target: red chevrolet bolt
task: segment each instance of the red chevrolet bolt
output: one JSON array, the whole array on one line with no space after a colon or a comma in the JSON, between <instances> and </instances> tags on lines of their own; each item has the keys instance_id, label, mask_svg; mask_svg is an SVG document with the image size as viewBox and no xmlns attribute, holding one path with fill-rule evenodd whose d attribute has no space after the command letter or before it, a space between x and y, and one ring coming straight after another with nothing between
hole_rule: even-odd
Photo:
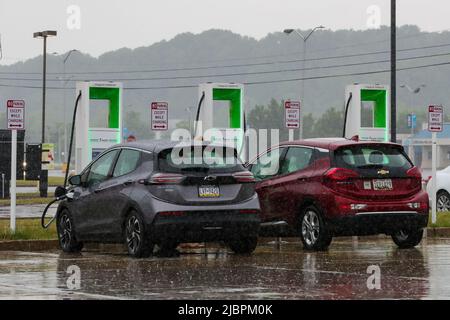
<instances>
[{"instance_id":1,"label":"red chevrolet bolt","mask_svg":"<svg viewBox=\"0 0 450 320\"><path fill-rule=\"evenodd\" d=\"M249 169L258 181L256 186L261 206L261 234L267 236L299 236L306 250L326 250L335 236L357 236L383 234L390 235L398 248L410 248L419 244L428 221L429 208L428 195L421 189L421 175L419 169L415 167L404 151L401 145L391 143L365 142L336 138L332 139L313 139L285 142L266 151L249 163Z\"/></svg>"}]
</instances>

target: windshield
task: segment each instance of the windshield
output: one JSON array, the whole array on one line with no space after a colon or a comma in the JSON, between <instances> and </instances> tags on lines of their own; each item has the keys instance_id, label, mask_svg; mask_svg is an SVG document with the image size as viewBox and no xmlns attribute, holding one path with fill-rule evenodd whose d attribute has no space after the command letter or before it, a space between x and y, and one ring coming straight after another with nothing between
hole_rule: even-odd
<instances>
[{"instance_id":1,"label":"windshield","mask_svg":"<svg viewBox=\"0 0 450 320\"><path fill-rule=\"evenodd\" d=\"M174 148L165 150L160 153L158 158L160 170L164 172L231 172L245 170L241 161L237 156L237 152L234 148L224 147L198 146L200 147L192 147Z\"/></svg>"}]
</instances>

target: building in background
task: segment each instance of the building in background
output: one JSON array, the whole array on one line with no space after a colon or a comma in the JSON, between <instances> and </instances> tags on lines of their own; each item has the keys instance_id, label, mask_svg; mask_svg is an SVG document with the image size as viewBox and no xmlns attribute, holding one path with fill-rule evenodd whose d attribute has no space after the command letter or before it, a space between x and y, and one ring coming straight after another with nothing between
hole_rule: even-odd
<instances>
[{"instance_id":1,"label":"building in background","mask_svg":"<svg viewBox=\"0 0 450 320\"><path fill-rule=\"evenodd\" d=\"M403 139L402 143L415 164L422 169L423 172L427 172L431 171L432 145L431 143L432 135L426 128L422 128L422 130L410 137ZM439 170L450 166L450 123L445 123L443 131L437 134L437 169Z\"/></svg>"}]
</instances>

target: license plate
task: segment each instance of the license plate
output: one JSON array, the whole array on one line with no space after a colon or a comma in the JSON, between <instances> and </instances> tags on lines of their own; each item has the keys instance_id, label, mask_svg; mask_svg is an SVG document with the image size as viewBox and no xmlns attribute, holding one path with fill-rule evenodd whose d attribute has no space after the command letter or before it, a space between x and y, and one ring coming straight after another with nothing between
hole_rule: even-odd
<instances>
[{"instance_id":1,"label":"license plate","mask_svg":"<svg viewBox=\"0 0 450 320\"><path fill-rule=\"evenodd\" d=\"M391 179L380 179L376 180L373 180L373 189L376 190L393 190L393 186L392 181Z\"/></svg>"},{"instance_id":2,"label":"license plate","mask_svg":"<svg viewBox=\"0 0 450 320\"><path fill-rule=\"evenodd\" d=\"M205 186L200 186L198 187L198 191L199 197L206 198L220 197L220 191L218 186L204 185Z\"/></svg>"}]
</instances>

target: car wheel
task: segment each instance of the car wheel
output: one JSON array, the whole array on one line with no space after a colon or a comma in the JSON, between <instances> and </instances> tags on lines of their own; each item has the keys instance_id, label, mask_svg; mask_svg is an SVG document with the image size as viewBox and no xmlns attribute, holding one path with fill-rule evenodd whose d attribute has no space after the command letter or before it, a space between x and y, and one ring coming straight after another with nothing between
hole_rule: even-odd
<instances>
[{"instance_id":1,"label":"car wheel","mask_svg":"<svg viewBox=\"0 0 450 320\"><path fill-rule=\"evenodd\" d=\"M245 238L233 239L228 241L228 244L230 248L234 253L239 254L250 254L256 249L257 243L257 237L243 237Z\"/></svg>"},{"instance_id":2,"label":"car wheel","mask_svg":"<svg viewBox=\"0 0 450 320\"><path fill-rule=\"evenodd\" d=\"M331 243L332 239L332 236L327 227L321 213L315 206L310 206L305 208L300 216L300 237L304 247L307 250L311 250L318 251L327 249Z\"/></svg>"},{"instance_id":3,"label":"car wheel","mask_svg":"<svg viewBox=\"0 0 450 320\"><path fill-rule=\"evenodd\" d=\"M125 221L125 242L129 255L136 258L141 258L150 256L152 254L154 246L149 239L149 235L146 233L146 229L142 219L137 212L133 211L127 217Z\"/></svg>"},{"instance_id":4,"label":"car wheel","mask_svg":"<svg viewBox=\"0 0 450 320\"><path fill-rule=\"evenodd\" d=\"M57 227L58 239L60 247L64 252L71 253L80 252L83 247L83 243L78 241L77 242L74 226L73 220L70 213L67 209L63 209L58 215L57 222Z\"/></svg>"},{"instance_id":5,"label":"car wheel","mask_svg":"<svg viewBox=\"0 0 450 320\"><path fill-rule=\"evenodd\" d=\"M395 244L401 249L407 249L412 248L416 246L421 242L423 235L423 229L415 229L413 230L402 230L398 231L392 235L392 238Z\"/></svg>"},{"instance_id":6,"label":"car wheel","mask_svg":"<svg viewBox=\"0 0 450 320\"><path fill-rule=\"evenodd\" d=\"M449 212L450 210L450 194L446 191L442 190L437 193L437 211L440 212Z\"/></svg>"}]
</instances>

